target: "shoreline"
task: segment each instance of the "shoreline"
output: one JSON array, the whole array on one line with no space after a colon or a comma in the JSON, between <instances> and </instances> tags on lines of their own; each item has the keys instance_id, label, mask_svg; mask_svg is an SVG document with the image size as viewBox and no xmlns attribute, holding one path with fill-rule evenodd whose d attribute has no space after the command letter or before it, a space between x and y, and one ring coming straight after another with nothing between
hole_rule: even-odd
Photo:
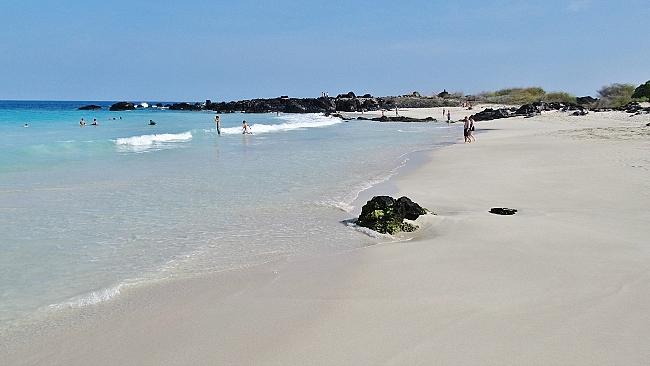
<instances>
[{"instance_id":1,"label":"shoreline","mask_svg":"<svg viewBox=\"0 0 650 366\"><path fill-rule=\"evenodd\" d=\"M210 276L125 291L117 299L77 311L73 322L9 350L5 364L351 364L409 364L420 363L465 364L489 363L504 364L643 364L649 362L650 322L644 307L650 300L647 237L650 217L648 132L639 127L650 121L648 115L630 118L620 112L575 117L553 112L532 119L516 118L477 123L477 143L459 143L426 152L378 186L387 185L437 214L419 218L420 230L404 236L410 240L372 246L325 257L306 253L243 270L229 271ZM520 211L512 217L491 215L486 211L496 206L516 208ZM432 111L404 111L418 115Z\"/></svg>"}]
</instances>

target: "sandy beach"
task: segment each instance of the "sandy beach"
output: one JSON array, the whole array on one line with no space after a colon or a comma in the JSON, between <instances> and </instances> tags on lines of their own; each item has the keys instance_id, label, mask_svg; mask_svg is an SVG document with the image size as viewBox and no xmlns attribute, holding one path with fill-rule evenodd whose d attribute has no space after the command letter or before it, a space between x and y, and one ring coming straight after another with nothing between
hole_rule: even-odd
<instances>
[{"instance_id":1,"label":"sandy beach","mask_svg":"<svg viewBox=\"0 0 650 366\"><path fill-rule=\"evenodd\" d=\"M303 254L249 269L224 272L218 275L127 290L114 300L63 314L58 327L24 330L24 335L0 341L0 365L367 365L371 364L424 365L645 365L650 363L650 239L650 116L630 116L622 112L591 113L580 117L560 112L547 112L533 118L515 118L477 123L476 142L464 144L459 122L449 127L449 133L458 134L459 144L418 154L419 167L405 170L371 192L381 195L384 188L396 197L404 195L437 214L418 218L419 231L400 235L406 240L333 255ZM441 108L400 111L400 115L422 118L431 116L443 122ZM518 209L514 216L499 216L488 212L493 206ZM476 112L451 107L453 121Z\"/></svg>"}]
</instances>

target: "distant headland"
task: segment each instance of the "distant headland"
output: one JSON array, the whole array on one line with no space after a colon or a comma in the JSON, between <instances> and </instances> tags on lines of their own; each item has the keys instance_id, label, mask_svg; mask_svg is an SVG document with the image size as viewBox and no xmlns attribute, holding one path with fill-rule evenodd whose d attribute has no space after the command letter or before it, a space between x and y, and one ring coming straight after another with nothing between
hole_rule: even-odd
<instances>
[{"instance_id":1,"label":"distant headland","mask_svg":"<svg viewBox=\"0 0 650 366\"><path fill-rule=\"evenodd\" d=\"M221 114L234 113L321 113L332 115L341 112L355 112L402 109L409 108L466 107L471 110L473 104L494 104L502 106L495 110L489 109L474 115L476 120L504 118L516 115L533 115L544 110L559 109L574 111L576 115L584 115L590 110L596 111L605 110L623 110L633 113L649 113L648 108L641 107L640 102L648 102L650 95L650 81L637 87L629 84L614 84L604 87L598 91L600 98L594 98L590 96L576 97L564 92L554 92L548 93L539 87L517 88L504 89L494 92L485 92L474 95L465 95L461 92L450 93L445 90L435 95L422 95L418 92L397 96L376 97L369 94L358 96L353 92L344 93L331 98L326 92L317 98L291 98L285 95L275 98L245 100L225 102L214 102L207 100L203 103L179 103L150 105L146 103L119 102L111 105L110 111L123 111L141 108L162 108L172 110L201 111L214 111ZM92 110L102 108L94 104L78 108L82 110Z\"/></svg>"},{"instance_id":2,"label":"distant headland","mask_svg":"<svg viewBox=\"0 0 650 366\"><path fill-rule=\"evenodd\" d=\"M319 113L332 114L338 112L354 112L379 110L383 109L388 110L396 108L427 108L445 106L456 106L462 103L460 99L452 97L446 92L433 96L421 96L418 92L408 95L398 96L376 97L369 94L357 96L354 91L334 97L330 97L326 95L316 98L291 98L287 96L282 96L275 98L245 100L225 102L214 102L207 100L203 103L189 103L157 104L156 107L172 110L178 110L199 111L206 110L225 114L238 112L247 113L267 113L271 112L292 113ZM111 111L133 110L141 107L131 102L118 102L109 107Z\"/></svg>"}]
</instances>

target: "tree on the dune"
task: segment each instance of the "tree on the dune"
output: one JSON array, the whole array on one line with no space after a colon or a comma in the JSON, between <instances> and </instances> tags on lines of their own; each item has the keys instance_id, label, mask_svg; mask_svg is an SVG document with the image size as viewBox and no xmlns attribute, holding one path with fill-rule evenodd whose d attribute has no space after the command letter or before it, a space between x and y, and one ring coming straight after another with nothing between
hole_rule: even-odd
<instances>
[{"instance_id":1,"label":"tree on the dune","mask_svg":"<svg viewBox=\"0 0 650 366\"><path fill-rule=\"evenodd\" d=\"M642 84L635 89L633 95L632 93L632 98L641 100L642 101L650 101L650 80L643 84Z\"/></svg>"},{"instance_id":2,"label":"tree on the dune","mask_svg":"<svg viewBox=\"0 0 650 366\"><path fill-rule=\"evenodd\" d=\"M599 107L615 108L623 106L629 103L635 90L635 86L630 84L622 84L616 83L604 87L600 90L598 92L601 98L599 102Z\"/></svg>"}]
</instances>

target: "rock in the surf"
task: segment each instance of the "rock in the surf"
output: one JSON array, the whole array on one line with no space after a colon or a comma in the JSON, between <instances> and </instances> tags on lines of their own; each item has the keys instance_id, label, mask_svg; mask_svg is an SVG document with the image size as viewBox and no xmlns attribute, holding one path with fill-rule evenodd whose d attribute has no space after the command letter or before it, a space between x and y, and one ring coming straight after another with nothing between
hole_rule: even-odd
<instances>
[{"instance_id":1,"label":"rock in the surf","mask_svg":"<svg viewBox=\"0 0 650 366\"><path fill-rule=\"evenodd\" d=\"M78 110L101 110L102 108L101 106L95 105L87 105L85 106L79 107Z\"/></svg>"},{"instance_id":2,"label":"rock in the surf","mask_svg":"<svg viewBox=\"0 0 650 366\"><path fill-rule=\"evenodd\" d=\"M413 220L417 219L421 215L425 215L427 211L416 203L406 197L402 197L396 200L389 196L375 196L362 207L362 211L357 221L357 225L365 227L380 233L393 235L401 231L411 232L417 229L417 226L404 221L404 219Z\"/></svg>"},{"instance_id":3,"label":"rock in the surf","mask_svg":"<svg viewBox=\"0 0 650 366\"><path fill-rule=\"evenodd\" d=\"M119 102L114 104L108 109L111 111L118 111L133 110L136 108L134 104L130 102Z\"/></svg>"}]
</instances>

